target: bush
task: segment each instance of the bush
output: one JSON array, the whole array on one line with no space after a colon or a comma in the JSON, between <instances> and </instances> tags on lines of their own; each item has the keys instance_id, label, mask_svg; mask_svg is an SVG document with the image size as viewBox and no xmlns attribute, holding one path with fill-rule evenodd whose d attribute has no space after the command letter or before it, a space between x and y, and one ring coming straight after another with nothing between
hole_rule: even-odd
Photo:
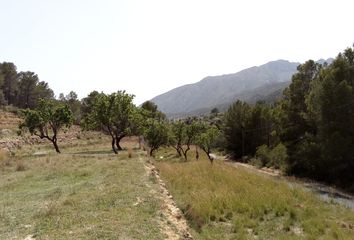
<instances>
[{"instance_id":1,"label":"bush","mask_svg":"<svg viewBox=\"0 0 354 240\"><path fill-rule=\"evenodd\" d=\"M286 147L281 143L280 142L277 146L272 149L269 149L268 146L264 145L259 146L257 149L255 157L257 157L251 162L255 165L259 167L267 166L268 167L272 167L285 170L286 166L286 162L288 157Z\"/></svg>"},{"instance_id":2,"label":"bush","mask_svg":"<svg viewBox=\"0 0 354 240\"><path fill-rule=\"evenodd\" d=\"M253 158L249 161L249 165L250 164L258 168L262 168L264 166L260 158L255 158L257 157Z\"/></svg>"},{"instance_id":3,"label":"bush","mask_svg":"<svg viewBox=\"0 0 354 240\"><path fill-rule=\"evenodd\" d=\"M267 166L271 166L276 168L285 170L286 166L286 162L288 157L286 147L281 143L280 142L277 146L270 151L270 160L267 164Z\"/></svg>"},{"instance_id":4,"label":"bush","mask_svg":"<svg viewBox=\"0 0 354 240\"><path fill-rule=\"evenodd\" d=\"M227 145L226 139L224 134L219 134L215 140L212 144L212 148L214 148L218 150L219 151L224 151L225 149L226 143Z\"/></svg>"},{"instance_id":5,"label":"bush","mask_svg":"<svg viewBox=\"0 0 354 240\"><path fill-rule=\"evenodd\" d=\"M262 167L268 165L271 160L271 151L268 147L267 145L262 145L258 147L257 146L256 156L255 154L257 161L255 161L258 167Z\"/></svg>"}]
</instances>

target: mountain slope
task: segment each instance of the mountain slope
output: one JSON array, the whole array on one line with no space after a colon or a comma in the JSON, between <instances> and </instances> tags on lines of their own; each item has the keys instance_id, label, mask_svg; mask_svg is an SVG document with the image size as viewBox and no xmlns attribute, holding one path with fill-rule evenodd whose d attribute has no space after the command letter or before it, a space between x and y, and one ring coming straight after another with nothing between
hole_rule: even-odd
<instances>
[{"instance_id":1,"label":"mountain slope","mask_svg":"<svg viewBox=\"0 0 354 240\"><path fill-rule=\"evenodd\" d=\"M275 102L276 100L281 98L284 89L292 82L287 81L286 82L274 83L270 84L266 84L252 90L246 91L239 94L231 101L203 108L201 108L187 112L172 113L166 114L170 118L181 118L191 116L199 116L204 115L210 113L213 108L217 108L221 112L227 111L230 105L237 99L253 104L261 100L270 103Z\"/></svg>"},{"instance_id":2,"label":"mountain slope","mask_svg":"<svg viewBox=\"0 0 354 240\"><path fill-rule=\"evenodd\" d=\"M209 109L215 106L222 105L228 105L236 99L241 99L247 101L251 101L251 99L257 99L257 95L253 94L261 91L263 86L267 86L266 88L272 89L275 91L279 89L273 87L279 84L284 88L284 83L289 82L299 63L290 62L285 60L279 60L277 61L273 61L257 67L252 67L233 74L228 74L219 76L207 77L196 83L182 86L155 97L151 101L158 105L159 109L170 116L182 115L186 113L196 111L200 109Z\"/></svg>"}]
</instances>

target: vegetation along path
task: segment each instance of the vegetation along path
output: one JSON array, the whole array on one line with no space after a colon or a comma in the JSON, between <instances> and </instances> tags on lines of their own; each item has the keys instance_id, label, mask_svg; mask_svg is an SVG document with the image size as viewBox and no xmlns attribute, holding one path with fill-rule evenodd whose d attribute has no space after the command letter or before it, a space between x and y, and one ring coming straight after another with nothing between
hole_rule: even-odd
<instances>
[{"instance_id":1,"label":"vegetation along path","mask_svg":"<svg viewBox=\"0 0 354 240\"><path fill-rule=\"evenodd\" d=\"M294 178L292 177L282 176L280 171L271 169L265 167L260 169L253 166L249 164L231 161L227 161L226 163L236 168L241 167L251 171L277 178L284 180L291 186L301 187L304 189L309 190L313 192L319 196L323 200L329 202L333 201L342 205L349 208L354 211L354 196L351 194L343 192L333 187L313 181L307 180L307 181L300 179Z\"/></svg>"},{"instance_id":2,"label":"vegetation along path","mask_svg":"<svg viewBox=\"0 0 354 240\"><path fill-rule=\"evenodd\" d=\"M176 156L175 149L170 149L162 149L156 153L155 163L161 177L166 183L167 187L173 196L178 206L184 213L192 229L190 231L195 239L350 239L354 239L354 212L349 209L334 202L324 202L315 194L297 185L291 186L284 180L255 172L243 167L231 167L223 161L217 159L212 165L205 154L199 155L199 160L195 160L194 153L190 153L188 162Z\"/></svg>"}]
</instances>

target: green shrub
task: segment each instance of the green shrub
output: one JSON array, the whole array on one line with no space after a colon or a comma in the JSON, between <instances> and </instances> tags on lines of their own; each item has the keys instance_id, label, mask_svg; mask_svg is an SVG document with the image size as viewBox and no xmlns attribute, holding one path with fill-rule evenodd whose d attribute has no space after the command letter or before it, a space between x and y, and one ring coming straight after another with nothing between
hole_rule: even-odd
<instances>
[{"instance_id":1,"label":"green shrub","mask_svg":"<svg viewBox=\"0 0 354 240\"><path fill-rule=\"evenodd\" d=\"M286 166L286 161L288 157L286 147L281 143L279 143L276 147L271 150L269 154L270 158L270 160L267 164L267 166L271 166L277 168L284 169Z\"/></svg>"},{"instance_id":2,"label":"green shrub","mask_svg":"<svg viewBox=\"0 0 354 240\"><path fill-rule=\"evenodd\" d=\"M264 145L259 146L257 149L255 157L256 158L251 161L251 164L256 166L259 167L265 167L263 166L278 168L276 169L281 169L285 170L286 168L286 163L288 156L286 147L281 143L280 142L277 146L272 149L269 149L268 146Z\"/></svg>"},{"instance_id":3,"label":"green shrub","mask_svg":"<svg viewBox=\"0 0 354 240\"><path fill-rule=\"evenodd\" d=\"M257 160L259 160L255 162L260 166L258 167L262 167L268 165L268 164L271 160L271 152L267 145L262 145L258 147L257 148L256 155L255 155Z\"/></svg>"},{"instance_id":4,"label":"green shrub","mask_svg":"<svg viewBox=\"0 0 354 240\"><path fill-rule=\"evenodd\" d=\"M249 164L250 164L258 168L262 168L264 166L263 163L260 158L257 158L256 157L252 158L249 162Z\"/></svg>"}]
</instances>

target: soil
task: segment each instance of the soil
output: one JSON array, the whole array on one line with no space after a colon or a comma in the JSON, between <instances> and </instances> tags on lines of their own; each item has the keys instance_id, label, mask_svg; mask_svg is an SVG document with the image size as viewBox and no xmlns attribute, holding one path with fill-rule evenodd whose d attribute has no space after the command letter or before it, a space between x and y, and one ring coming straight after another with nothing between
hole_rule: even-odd
<instances>
[{"instance_id":1,"label":"soil","mask_svg":"<svg viewBox=\"0 0 354 240\"><path fill-rule=\"evenodd\" d=\"M162 205L158 215L160 216L159 223L161 228L163 232L166 236L166 239L172 240L176 240L180 239L185 240L190 240L194 239L190 233L188 225L186 220L182 212L176 205L174 201L172 196L167 189L165 184L162 180L156 168L153 163L149 160L150 161L145 162L146 173L155 178L159 186L159 193L154 193L155 196L158 196L162 202Z\"/></svg>"}]
</instances>

